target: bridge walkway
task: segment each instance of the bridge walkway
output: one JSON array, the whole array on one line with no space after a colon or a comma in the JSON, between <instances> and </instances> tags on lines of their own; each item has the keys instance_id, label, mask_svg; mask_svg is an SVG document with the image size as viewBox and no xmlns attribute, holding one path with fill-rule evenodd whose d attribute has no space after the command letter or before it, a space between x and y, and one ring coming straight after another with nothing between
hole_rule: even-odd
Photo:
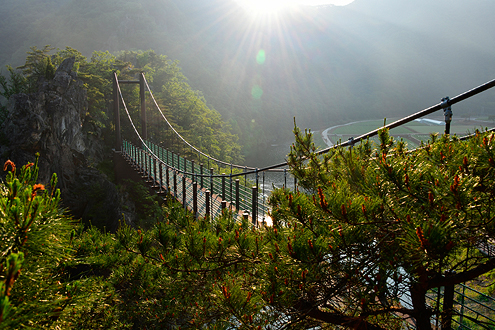
<instances>
[{"instance_id":1,"label":"bridge walkway","mask_svg":"<svg viewBox=\"0 0 495 330\"><path fill-rule=\"evenodd\" d=\"M122 155L133 168L140 173L141 177L161 194L171 194L197 217L209 216L214 218L222 214L223 209L231 210L235 218L246 217L255 223L264 221L268 208L263 197L258 195L258 186L247 187L250 183L249 179L243 177L241 186L241 179L236 179L233 173L220 175L213 175L214 169L210 168L207 175L203 164L198 165L189 160L148 141L145 142L146 148L140 148L124 140L122 147Z\"/></svg>"}]
</instances>

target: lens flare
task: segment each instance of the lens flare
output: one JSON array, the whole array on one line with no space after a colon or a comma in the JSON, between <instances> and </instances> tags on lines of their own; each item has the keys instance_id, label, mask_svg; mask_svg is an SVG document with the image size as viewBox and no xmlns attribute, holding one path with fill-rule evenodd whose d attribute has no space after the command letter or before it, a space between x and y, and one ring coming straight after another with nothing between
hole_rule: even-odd
<instances>
[{"instance_id":1,"label":"lens flare","mask_svg":"<svg viewBox=\"0 0 495 330\"><path fill-rule=\"evenodd\" d=\"M258 53L256 57L256 60L258 64L263 65L265 63L266 59L266 55L264 50L262 48Z\"/></svg>"},{"instance_id":2,"label":"lens flare","mask_svg":"<svg viewBox=\"0 0 495 330\"><path fill-rule=\"evenodd\" d=\"M251 93L253 98L256 99L261 99L261 98L263 94L263 89L258 85L253 85Z\"/></svg>"}]
</instances>

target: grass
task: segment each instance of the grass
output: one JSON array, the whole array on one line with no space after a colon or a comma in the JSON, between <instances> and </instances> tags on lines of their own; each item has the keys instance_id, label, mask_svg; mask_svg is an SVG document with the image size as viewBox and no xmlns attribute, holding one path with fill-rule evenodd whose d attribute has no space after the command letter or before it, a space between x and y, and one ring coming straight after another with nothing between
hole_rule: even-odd
<instances>
[{"instance_id":1,"label":"grass","mask_svg":"<svg viewBox=\"0 0 495 330\"><path fill-rule=\"evenodd\" d=\"M390 130L390 134L397 140L403 139L407 144L410 149L418 147L421 141L427 142L430 137L430 133L434 133L443 134L445 127L444 125L433 125L414 121L404 125ZM383 126L385 120L369 120L365 121L360 121L338 126L328 131L328 138L335 144L341 141L345 141L352 137L356 137L360 135L365 134ZM468 120L463 119L453 120L451 124L450 131L451 135L464 136L473 133L476 129L483 130L494 126L493 122ZM317 145L325 146L320 137L314 138ZM386 123L392 123L399 118L389 118ZM435 120L439 120L443 121L442 117ZM377 141L376 137L371 139Z\"/></svg>"}]
</instances>

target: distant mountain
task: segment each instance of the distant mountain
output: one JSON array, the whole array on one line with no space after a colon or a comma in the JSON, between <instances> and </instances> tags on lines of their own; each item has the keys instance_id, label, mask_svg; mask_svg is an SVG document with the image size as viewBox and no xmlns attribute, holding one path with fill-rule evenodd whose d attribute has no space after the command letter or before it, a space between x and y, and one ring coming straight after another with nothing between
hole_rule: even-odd
<instances>
[{"instance_id":1,"label":"distant mountain","mask_svg":"<svg viewBox=\"0 0 495 330\"><path fill-rule=\"evenodd\" d=\"M239 133L247 154L255 153L276 140L289 139L294 116L300 126L320 129L351 120L403 116L437 103L445 96L454 96L495 77L495 42L493 14L495 10L495 2L491 0L433 0L356 0L348 6L299 7L265 20L256 20L248 16L233 0L50 0L8 0L0 13L0 36L2 40L0 64L21 64L29 47L49 44L61 48L70 46L90 55L93 50L153 49L179 61L191 85L204 93L208 103L229 120ZM494 91L453 107L454 118L474 113L495 113Z\"/></svg>"}]
</instances>

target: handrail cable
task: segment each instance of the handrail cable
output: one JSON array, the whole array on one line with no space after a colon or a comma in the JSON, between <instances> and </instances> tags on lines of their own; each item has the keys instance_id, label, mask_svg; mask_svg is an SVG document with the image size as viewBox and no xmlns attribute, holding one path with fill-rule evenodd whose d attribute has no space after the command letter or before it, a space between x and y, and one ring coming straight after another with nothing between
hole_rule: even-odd
<instances>
[{"instance_id":1,"label":"handrail cable","mask_svg":"<svg viewBox=\"0 0 495 330\"><path fill-rule=\"evenodd\" d=\"M416 119L427 115L457 103L491 88L495 86L495 79L456 96L452 98L425 109L367 133L361 135L348 141L342 142L321 150L315 154L320 155L337 148L351 146L364 139L377 135L379 131L385 128L390 129L400 126ZM189 143L176 131L163 113L153 95L153 94L145 77L144 81L155 105L168 125L173 131L184 143L195 151L211 160L223 165L227 165L244 170L248 169L251 171L246 171L242 173L232 174L232 177L242 176L256 174L262 172L279 169L281 167L288 166L288 162L279 163L262 168L256 168L227 163L216 159L204 153L193 146ZM144 142L134 126L133 126L141 141L154 157L158 158ZM186 175L190 175L194 174L179 169L171 168ZM206 175L196 174L197 176L210 177L210 175ZM123 101L122 93L119 86L119 92ZM212 177L222 177L222 175L215 175ZM130 120L130 116L124 104ZM164 163L161 159L160 162ZM284 169L278 170L283 171Z\"/></svg>"},{"instance_id":2,"label":"handrail cable","mask_svg":"<svg viewBox=\"0 0 495 330\"><path fill-rule=\"evenodd\" d=\"M241 165L237 165L232 163L228 163L214 158L206 154L195 147L185 140L175 129L168 120L162 111L154 97L154 96L150 88L146 79L144 77L144 81L153 101L156 107L167 124L180 139L189 147L201 155L210 159L220 164L237 168L241 169L245 169L246 167L247 166ZM251 170L255 170L255 168L247 167L248 168ZM245 173L241 174L244 175Z\"/></svg>"},{"instance_id":3,"label":"handrail cable","mask_svg":"<svg viewBox=\"0 0 495 330\"><path fill-rule=\"evenodd\" d=\"M379 131L385 128L391 129L402 125L421 117L425 116L434 112L452 105L457 103L482 92L495 86L495 79L461 94L451 99L446 102L442 102L416 113L403 118L392 123L379 128L367 133L361 135L355 138L350 141L346 141L337 145L327 148L322 150L317 153L319 155L325 153L338 146L342 147L349 146L364 139L377 135Z\"/></svg>"},{"instance_id":4,"label":"handrail cable","mask_svg":"<svg viewBox=\"0 0 495 330\"><path fill-rule=\"evenodd\" d=\"M126 112L130 122L138 138L141 142L143 146L147 149L150 154L161 163L165 165L166 167L171 169L176 172L182 173L186 173L177 168L173 167L172 167L162 160L150 149L141 136L138 131L132 119L128 110L119 85L118 80L117 82L117 88L124 108Z\"/></svg>"}]
</instances>

